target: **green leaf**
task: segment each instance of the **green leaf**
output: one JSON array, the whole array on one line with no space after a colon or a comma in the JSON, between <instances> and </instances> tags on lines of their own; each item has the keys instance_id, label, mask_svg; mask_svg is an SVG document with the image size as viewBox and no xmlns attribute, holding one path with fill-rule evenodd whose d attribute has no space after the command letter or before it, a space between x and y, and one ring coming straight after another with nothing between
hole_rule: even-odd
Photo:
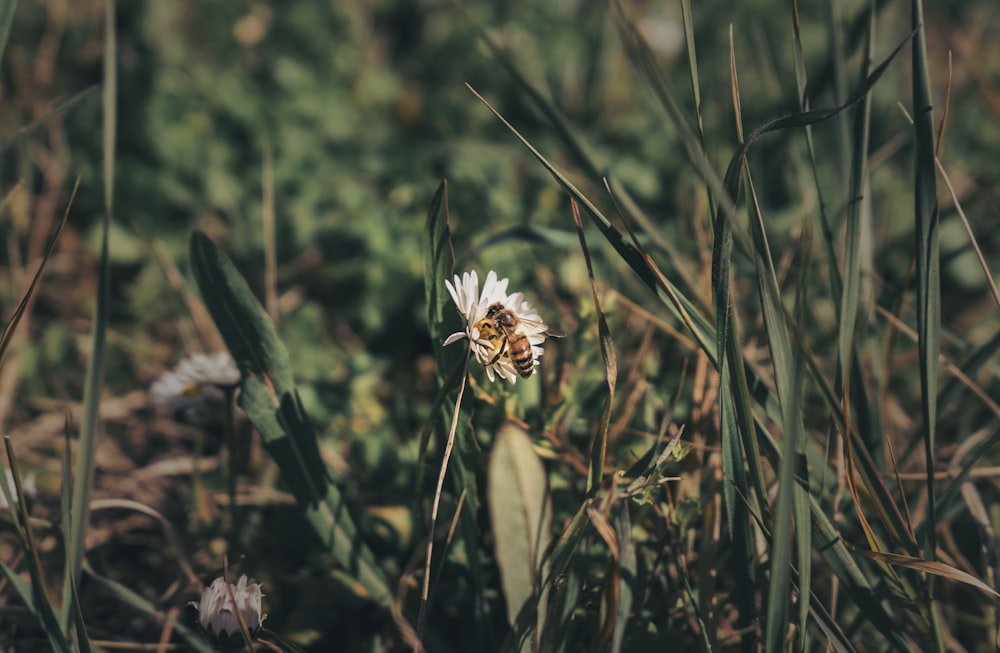
<instances>
[{"instance_id":1,"label":"green leaf","mask_svg":"<svg viewBox=\"0 0 1000 653\"><path fill-rule=\"evenodd\" d=\"M547 576L547 564L544 554L551 540L552 509L545 469L534 450L530 437L523 429L509 423L501 427L494 443L489 463L487 489L491 525L495 543L495 553L509 621L518 638L520 651L537 651L542 622L546 610L544 580ZM529 619L518 619L523 612Z\"/></svg>"},{"instance_id":2,"label":"green leaf","mask_svg":"<svg viewBox=\"0 0 1000 653\"><path fill-rule=\"evenodd\" d=\"M194 232L190 244L192 268L206 305L241 372L242 382L239 403L259 431L265 448L277 464L315 532L340 564L358 579L360 595L387 609L391 606L392 594L381 570L375 565L373 553L358 539L357 529L338 488L332 482L321 456L313 427L304 410L292 376L288 354L265 311L226 255L205 234Z\"/></svg>"}]
</instances>

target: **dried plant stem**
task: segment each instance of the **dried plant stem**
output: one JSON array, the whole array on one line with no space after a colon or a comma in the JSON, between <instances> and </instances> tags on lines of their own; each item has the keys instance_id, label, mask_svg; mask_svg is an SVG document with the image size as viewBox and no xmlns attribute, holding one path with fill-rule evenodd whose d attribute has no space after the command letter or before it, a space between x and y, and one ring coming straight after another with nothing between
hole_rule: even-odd
<instances>
[{"instance_id":1,"label":"dried plant stem","mask_svg":"<svg viewBox=\"0 0 1000 653\"><path fill-rule=\"evenodd\" d=\"M456 400L449 433L440 469L432 507L429 530L419 614L417 628L418 643L422 642L424 629L426 622L432 562L434 534L437 522L443 486L449 462L454 446L460 409L467 382L468 365L472 350L470 345L465 358L462 380ZM414 648L415 653L420 649Z\"/></svg>"}]
</instances>

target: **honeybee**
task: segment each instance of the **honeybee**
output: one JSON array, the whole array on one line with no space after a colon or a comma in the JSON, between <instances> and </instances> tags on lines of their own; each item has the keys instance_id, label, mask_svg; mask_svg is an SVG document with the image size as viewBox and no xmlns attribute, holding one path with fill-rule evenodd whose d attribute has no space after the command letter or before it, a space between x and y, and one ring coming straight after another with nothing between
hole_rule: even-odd
<instances>
[{"instance_id":1,"label":"honeybee","mask_svg":"<svg viewBox=\"0 0 1000 653\"><path fill-rule=\"evenodd\" d=\"M492 342L497 353L489 364L493 364L506 354L519 375L524 378L530 377L534 370L534 356L529 337L520 329L522 325L531 327L547 336L556 337L566 337L561 331L542 322L521 317L498 301L487 309L486 317L478 324L482 336Z\"/></svg>"}]
</instances>

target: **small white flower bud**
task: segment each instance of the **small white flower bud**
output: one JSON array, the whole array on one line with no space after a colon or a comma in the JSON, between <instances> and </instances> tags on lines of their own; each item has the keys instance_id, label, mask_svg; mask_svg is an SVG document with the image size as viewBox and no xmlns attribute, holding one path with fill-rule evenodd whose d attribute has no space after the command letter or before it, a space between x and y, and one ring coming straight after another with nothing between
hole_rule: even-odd
<instances>
[{"instance_id":1,"label":"small white flower bud","mask_svg":"<svg viewBox=\"0 0 1000 653\"><path fill-rule=\"evenodd\" d=\"M224 577L216 578L203 592L201 601L189 603L198 610L198 622L214 650L222 652L237 651L243 648L244 642L236 610L238 609L252 639L259 631L266 616L262 613L261 604L263 595L259 584L242 575L237 584L227 583Z\"/></svg>"}]
</instances>

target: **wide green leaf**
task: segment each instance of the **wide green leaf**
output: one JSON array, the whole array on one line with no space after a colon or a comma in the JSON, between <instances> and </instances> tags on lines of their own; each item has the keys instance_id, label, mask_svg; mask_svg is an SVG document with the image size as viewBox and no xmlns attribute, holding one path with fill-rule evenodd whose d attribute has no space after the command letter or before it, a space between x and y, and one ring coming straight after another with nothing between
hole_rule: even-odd
<instances>
[{"instance_id":1,"label":"wide green leaf","mask_svg":"<svg viewBox=\"0 0 1000 653\"><path fill-rule=\"evenodd\" d=\"M545 469L534 450L530 437L522 428L507 423L500 430L495 440L488 468L487 493L496 558L509 621L520 644L518 651L537 651L542 619L546 613L544 580L548 573L544 555L551 541L552 509ZM524 613L530 618L517 618Z\"/></svg>"},{"instance_id":2,"label":"wide green leaf","mask_svg":"<svg viewBox=\"0 0 1000 653\"><path fill-rule=\"evenodd\" d=\"M242 380L239 402L259 432L265 448L277 464L316 534L341 565L358 580L358 594L386 609L390 608L392 595L381 569L375 565L373 554L358 537L358 532L338 487L333 483L322 459L313 426L305 412L293 379L288 354L265 311L228 257L204 234L195 231L190 240L191 264L205 303L241 372Z\"/></svg>"}]
</instances>

